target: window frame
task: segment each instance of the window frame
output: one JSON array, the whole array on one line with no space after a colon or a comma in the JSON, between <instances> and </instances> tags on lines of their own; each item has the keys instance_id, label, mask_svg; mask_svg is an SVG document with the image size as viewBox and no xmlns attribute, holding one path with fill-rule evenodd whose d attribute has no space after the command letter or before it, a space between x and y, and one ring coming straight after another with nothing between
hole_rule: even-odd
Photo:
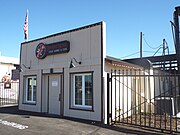
<instances>
[{"instance_id":1,"label":"window frame","mask_svg":"<svg viewBox=\"0 0 180 135\"><path fill-rule=\"evenodd\" d=\"M25 83L25 103L34 104L36 104L37 96L37 76L27 76L25 80L26 80ZM32 81L31 90L31 100L28 100L28 90L29 92L28 85L28 79L32 79L33 83ZM36 92L36 96L34 101L34 81L36 78L36 90L35 88Z\"/></svg>"},{"instance_id":2,"label":"window frame","mask_svg":"<svg viewBox=\"0 0 180 135\"><path fill-rule=\"evenodd\" d=\"M93 95L93 72L86 72L82 73L71 73L71 91L70 100L71 106L70 104L70 109L75 109L82 110L93 111L93 98L94 100ZM82 104L80 105L75 104L75 77L77 76L81 76L82 78ZM85 76L86 76L89 75L91 76L92 89L91 87L92 91L92 98L91 105L85 105L85 99L86 101L85 92Z\"/></svg>"}]
</instances>

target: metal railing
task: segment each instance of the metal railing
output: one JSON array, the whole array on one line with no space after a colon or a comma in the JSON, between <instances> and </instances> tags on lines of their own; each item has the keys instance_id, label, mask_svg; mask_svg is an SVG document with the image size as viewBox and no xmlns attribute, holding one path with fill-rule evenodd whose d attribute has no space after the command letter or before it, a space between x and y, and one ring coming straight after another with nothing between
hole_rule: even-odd
<instances>
[{"instance_id":1,"label":"metal railing","mask_svg":"<svg viewBox=\"0 0 180 135\"><path fill-rule=\"evenodd\" d=\"M156 70L141 70L129 69L127 70L111 70L111 73L108 73L107 76L108 86L107 84L108 99L107 97L108 110L107 114L108 124L114 124L118 125L119 123L129 125L139 126L141 127L163 131L166 131L171 133L175 132L180 133L180 120L177 116L180 112L180 88L178 83L178 79L180 75L175 74L171 74Z\"/></svg>"},{"instance_id":2,"label":"metal railing","mask_svg":"<svg viewBox=\"0 0 180 135\"><path fill-rule=\"evenodd\" d=\"M18 104L18 100L19 86L19 82L10 82L6 83L0 82L0 106L9 105Z\"/></svg>"}]
</instances>

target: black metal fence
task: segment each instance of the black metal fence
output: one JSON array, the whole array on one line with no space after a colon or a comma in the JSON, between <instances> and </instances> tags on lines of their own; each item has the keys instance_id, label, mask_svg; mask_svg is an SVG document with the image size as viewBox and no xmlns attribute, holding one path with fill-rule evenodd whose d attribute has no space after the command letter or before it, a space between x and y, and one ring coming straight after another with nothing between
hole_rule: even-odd
<instances>
[{"instance_id":1,"label":"black metal fence","mask_svg":"<svg viewBox=\"0 0 180 135\"><path fill-rule=\"evenodd\" d=\"M111 70L111 73L107 73L107 89L108 101L107 99L108 110L107 114L108 124L117 124L115 125L122 124L144 127L147 129L153 129L162 131L166 131L171 133L175 132L180 133L180 119L178 115L180 114L180 90L179 83L178 79L180 79L180 75L167 73L161 71L155 70L145 70L125 69L123 70Z\"/></svg>"},{"instance_id":2,"label":"black metal fence","mask_svg":"<svg viewBox=\"0 0 180 135\"><path fill-rule=\"evenodd\" d=\"M9 105L18 104L18 98L19 86L19 82L5 82L7 83L0 82L0 106Z\"/></svg>"}]
</instances>

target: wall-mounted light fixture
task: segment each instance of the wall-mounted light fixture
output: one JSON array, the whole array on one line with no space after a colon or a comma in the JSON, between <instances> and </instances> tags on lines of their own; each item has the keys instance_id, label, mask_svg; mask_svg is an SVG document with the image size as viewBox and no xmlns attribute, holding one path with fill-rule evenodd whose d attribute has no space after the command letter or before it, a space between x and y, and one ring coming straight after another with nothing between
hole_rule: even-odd
<instances>
[{"instance_id":1,"label":"wall-mounted light fixture","mask_svg":"<svg viewBox=\"0 0 180 135\"><path fill-rule=\"evenodd\" d=\"M71 68L76 67L73 62L73 59L76 63L81 64L81 61L78 61L73 57L71 60L69 68Z\"/></svg>"},{"instance_id":2,"label":"wall-mounted light fixture","mask_svg":"<svg viewBox=\"0 0 180 135\"><path fill-rule=\"evenodd\" d=\"M23 72L23 68L22 67L23 66L24 68L26 68L26 69L30 69L31 67L27 67L26 65L22 64L17 68L20 72ZM22 65L22 66L21 66Z\"/></svg>"},{"instance_id":3,"label":"wall-mounted light fixture","mask_svg":"<svg viewBox=\"0 0 180 135\"><path fill-rule=\"evenodd\" d=\"M26 69L30 69L31 68L26 66L27 65L22 64L24 68L25 67Z\"/></svg>"}]
</instances>

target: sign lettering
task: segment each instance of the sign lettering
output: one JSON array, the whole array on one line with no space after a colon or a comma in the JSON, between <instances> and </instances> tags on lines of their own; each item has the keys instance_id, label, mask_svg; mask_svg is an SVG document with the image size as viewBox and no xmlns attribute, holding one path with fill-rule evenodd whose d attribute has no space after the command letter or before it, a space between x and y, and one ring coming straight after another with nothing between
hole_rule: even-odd
<instances>
[{"instance_id":1,"label":"sign lettering","mask_svg":"<svg viewBox=\"0 0 180 135\"><path fill-rule=\"evenodd\" d=\"M36 46L36 51L35 53L37 58L39 59L43 59L48 55L59 54L64 53L68 53L70 49L70 42L65 40L65 41L58 42L50 44L39 43L37 47Z\"/></svg>"}]
</instances>

